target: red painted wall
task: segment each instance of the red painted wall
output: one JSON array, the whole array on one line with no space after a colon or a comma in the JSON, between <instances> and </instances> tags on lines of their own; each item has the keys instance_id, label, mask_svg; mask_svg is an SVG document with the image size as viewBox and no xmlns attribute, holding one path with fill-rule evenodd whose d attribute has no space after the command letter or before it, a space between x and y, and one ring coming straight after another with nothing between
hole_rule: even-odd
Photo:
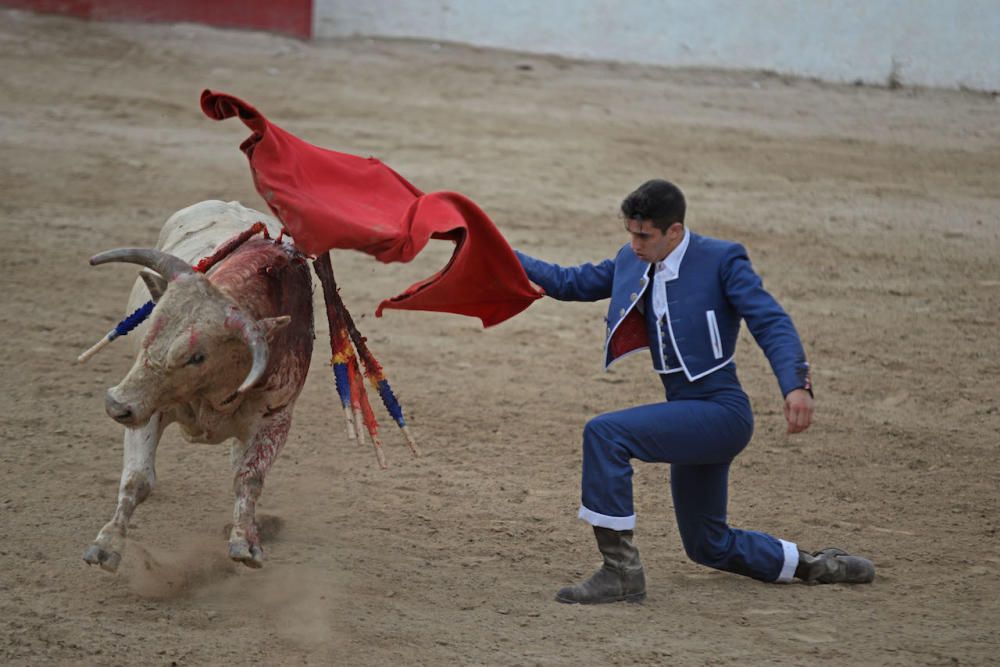
<instances>
[{"instance_id":1,"label":"red painted wall","mask_svg":"<svg viewBox=\"0 0 1000 667\"><path fill-rule=\"evenodd\" d=\"M0 0L0 6L50 13L66 14L93 20L116 20L154 22L197 22L215 26L263 30L308 38L312 37L313 0Z\"/></svg>"}]
</instances>

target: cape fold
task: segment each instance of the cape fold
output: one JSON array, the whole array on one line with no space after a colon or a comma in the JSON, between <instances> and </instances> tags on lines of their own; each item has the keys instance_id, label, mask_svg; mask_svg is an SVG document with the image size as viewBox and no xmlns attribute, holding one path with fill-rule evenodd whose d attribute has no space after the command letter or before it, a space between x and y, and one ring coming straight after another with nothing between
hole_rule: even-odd
<instances>
[{"instance_id":1,"label":"cape fold","mask_svg":"<svg viewBox=\"0 0 1000 667\"><path fill-rule=\"evenodd\" d=\"M381 161L313 146L271 123L250 104L231 95L205 90L201 96L201 108L207 116L218 121L237 116L253 133L239 146L248 158L254 186L304 254L316 256L334 248L360 250L385 263L411 261L431 239L453 240L456 249L447 265L432 276L407 288L402 294L382 301L375 312L380 317L384 308L448 312L480 318L485 327L495 325L517 314L543 295L530 282L513 251L492 221L472 200L454 191L425 194Z\"/></svg>"}]
</instances>

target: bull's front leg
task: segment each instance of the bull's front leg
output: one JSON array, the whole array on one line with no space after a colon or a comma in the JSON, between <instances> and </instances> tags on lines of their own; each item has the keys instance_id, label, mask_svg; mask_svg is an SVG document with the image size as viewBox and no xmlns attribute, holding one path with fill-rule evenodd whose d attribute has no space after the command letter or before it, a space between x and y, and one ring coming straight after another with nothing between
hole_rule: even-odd
<instances>
[{"instance_id":1,"label":"bull's front leg","mask_svg":"<svg viewBox=\"0 0 1000 667\"><path fill-rule=\"evenodd\" d=\"M157 446L166 424L161 413L156 412L144 426L135 429L126 428L124 439L123 468L119 489L117 506L113 517L100 531L95 540L85 551L83 558L89 564L97 564L106 571L115 572L119 566L124 549L129 521L136 507L148 497L155 483L155 455Z\"/></svg>"},{"instance_id":2,"label":"bull's front leg","mask_svg":"<svg viewBox=\"0 0 1000 667\"><path fill-rule=\"evenodd\" d=\"M256 504L262 491L265 476L286 441L291 422L291 407L286 407L264 418L256 432L245 446L238 442L234 443L231 452L234 471L234 491L236 496L232 527L229 540L229 557L253 568L260 568L263 564L263 551L261 546L260 531L255 515Z\"/></svg>"}]
</instances>

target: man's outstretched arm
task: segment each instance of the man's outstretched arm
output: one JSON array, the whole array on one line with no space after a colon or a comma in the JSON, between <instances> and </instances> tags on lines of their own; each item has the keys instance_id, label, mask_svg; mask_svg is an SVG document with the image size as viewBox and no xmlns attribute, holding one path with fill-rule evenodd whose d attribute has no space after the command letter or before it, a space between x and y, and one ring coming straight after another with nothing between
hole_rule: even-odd
<instances>
[{"instance_id":1,"label":"man's outstretched arm","mask_svg":"<svg viewBox=\"0 0 1000 667\"><path fill-rule=\"evenodd\" d=\"M515 250L515 253L531 281L544 289L547 296L564 301L596 301L611 297L614 270L614 261L608 259L596 265L589 263L573 267L564 267L539 260Z\"/></svg>"}]
</instances>

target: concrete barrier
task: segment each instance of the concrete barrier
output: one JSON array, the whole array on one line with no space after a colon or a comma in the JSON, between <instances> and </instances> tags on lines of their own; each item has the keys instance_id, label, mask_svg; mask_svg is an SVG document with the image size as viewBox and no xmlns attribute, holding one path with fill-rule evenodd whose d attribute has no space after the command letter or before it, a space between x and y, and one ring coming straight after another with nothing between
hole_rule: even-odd
<instances>
[{"instance_id":1,"label":"concrete barrier","mask_svg":"<svg viewBox=\"0 0 1000 667\"><path fill-rule=\"evenodd\" d=\"M660 65L756 69L842 82L913 85L1000 91L1000 0L503 0L194 0L0 0L0 6L68 14L98 20L190 21L219 26L268 30L303 37L331 38L356 35L418 38L573 57Z\"/></svg>"},{"instance_id":2,"label":"concrete barrier","mask_svg":"<svg viewBox=\"0 0 1000 667\"><path fill-rule=\"evenodd\" d=\"M421 38L568 56L674 66L700 66L739 69L760 69L833 81L932 86L1000 91L1000 0L542 0L364 0L315 0L314 36L368 35Z\"/></svg>"}]
</instances>

